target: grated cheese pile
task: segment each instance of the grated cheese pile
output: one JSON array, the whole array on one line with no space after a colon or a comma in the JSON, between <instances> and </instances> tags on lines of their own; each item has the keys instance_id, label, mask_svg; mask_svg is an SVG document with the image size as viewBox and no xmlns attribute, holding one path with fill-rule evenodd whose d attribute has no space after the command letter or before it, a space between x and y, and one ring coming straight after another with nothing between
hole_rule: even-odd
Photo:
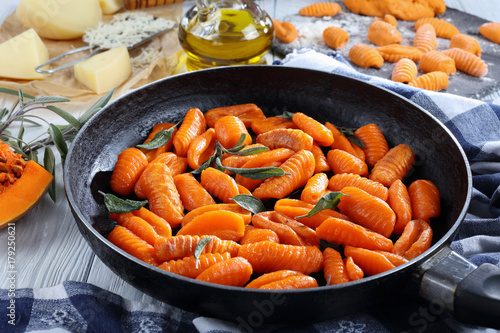
<instances>
[{"instance_id":1,"label":"grated cheese pile","mask_svg":"<svg viewBox=\"0 0 500 333\"><path fill-rule=\"evenodd\" d=\"M158 50L154 50L142 49L140 54L137 56L133 58L131 58L132 66L138 68L145 68L147 67L157 59L162 57L162 53Z\"/></svg>"},{"instance_id":2,"label":"grated cheese pile","mask_svg":"<svg viewBox=\"0 0 500 333\"><path fill-rule=\"evenodd\" d=\"M149 37L163 31L174 27L175 23L174 21L159 18L140 12L126 12L124 13L116 14L109 23L100 22L97 27L87 30L82 38L82 40L90 45L97 45L105 49L109 49L124 45L129 48Z\"/></svg>"}]
</instances>

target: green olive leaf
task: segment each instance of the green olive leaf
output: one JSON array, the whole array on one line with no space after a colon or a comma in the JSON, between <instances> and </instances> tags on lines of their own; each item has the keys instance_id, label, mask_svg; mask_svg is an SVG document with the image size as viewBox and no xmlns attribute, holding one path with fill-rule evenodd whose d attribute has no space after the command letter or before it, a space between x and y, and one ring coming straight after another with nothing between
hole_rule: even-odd
<instances>
[{"instance_id":1,"label":"green olive leaf","mask_svg":"<svg viewBox=\"0 0 500 333\"><path fill-rule=\"evenodd\" d=\"M264 212L266 209L264 205L260 199L251 195L245 194L239 194L234 196L231 200L238 204L241 207L249 211L254 214L257 214L261 212Z\"/></svg>"},{"instance_id":2,"label":"green olive leaf","mask_svg":"<svg viewBox=\"0 0 500 333\"><path fill-rule=\"evenodd\" d=\"M195 266L197 270L198 268L199 262L199 258L203 251L206 245L211 241L212 241L212 237L203 237L198 243L195 248L194 254L195 262Z\"/></svg>"},{"instance_id":3,"label":"green olive leaf","mask_svg":"<svg viewBox=\"0 0 500 333\"><path fill-rule=\"evenodd\" d=\"M298 219L306 217L311 217L316 214L326 209L333 209L337 206L340 201L340 198L346 196L340 192L329 192L320 198L316 204L307 214L295 217L295 219Z\"/></svg>"},{"instance_id":4,"label":"green olive leaf","mask_svg":"<svg viewBox=\"0 0 500 333\"><path fill-rule=\"evenodd\" d=\"M99 191L99 193L104 196L104 203L109 213L122 213L131 212L139 209L145 206L148 202L148 200L141 201L137 201L128 199L122 199L112 194L106 193Z\"/></svg>"},{"instance_id":5,"label":"green olive leaf","mask_svg":"<svg viewBox=\"0 0 500 333\"><path fill-rule=\"evenodd\" d=\"M148 149L148 150L155 149L156 149L166 144L171 139L172 135L179 123L177 123L172 127L158 132L151 141L142 144L136 145L137 148Z\"/></svg>"},{"instance_id":6,"label":"green olive leaf","mask_svg":"<svg viewBox=\"0 0 500 333\"><path fill-rule=\"evenodd\" d=\"M269 178L274 177L278 177L291 174L285 172L282 168L276 167L271 167L249 168L236 168L232 167L222 166L221 162L218 157L215 162L217 167L222 168L231 172L233 172L246 178L253 179L260 179L260 180Z\"/></svg>"},{"instance_id":7,"label":"green olive leaf","mask_svg":"<svg viewBox=\"0 0 500 333\"><path fill-rule=\"evenodd\" d=\"M293 119L293 115L294 113L288 111L284 111L282 114L282 116L284 119L291 120Z\"/></svg>"}]
</instances>

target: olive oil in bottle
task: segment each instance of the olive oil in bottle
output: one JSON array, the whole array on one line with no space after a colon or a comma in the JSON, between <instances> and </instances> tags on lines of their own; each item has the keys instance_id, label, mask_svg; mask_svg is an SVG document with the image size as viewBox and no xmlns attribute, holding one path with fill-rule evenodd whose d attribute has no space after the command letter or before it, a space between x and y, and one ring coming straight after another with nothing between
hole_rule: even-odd
<instances>
[{"instance_id":1,"label":"olive oil in bottle","mask_svg":"<svg viewBox=\"0 0 500 333\"><path fill-rule=\"evenodd\" d=\"M187 55L186 68L192 70L220 66L264 63L264 57L271 47L274 31L271 18L261 9L250 1L213 1L210 5L203 8L195 6L188 11L181 20L179 28L179 40Z\"/></svg>"}]
</instances>

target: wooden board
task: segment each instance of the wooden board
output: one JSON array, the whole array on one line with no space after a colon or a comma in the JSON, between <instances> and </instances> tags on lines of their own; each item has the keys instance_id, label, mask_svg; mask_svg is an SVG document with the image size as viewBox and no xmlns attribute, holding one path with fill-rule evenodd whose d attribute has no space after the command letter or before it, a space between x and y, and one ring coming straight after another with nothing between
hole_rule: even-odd
<instances>
[{"instance_id":1,"label":"wooden board","mask_svg":"<svg viewBox=\"0 0 500 333\"><path fill-rule=\"evenodd\" d=\"M342 4L342 12L334 17L317 18L300 16L296 14L283 17L279 20L292 22L297 28L299 35L294 42L286 44L276 39L273 43L273 49L284 56L295 49L310 48L326 54L336 51L323 44L322 33L326 27L334 25L342 28L349 33L350 38L345 47L338 51L345 59L349 60L348 53L350 48L357 43L361 43L371 45L367 37L368 26L373 22L374 18L353 13ZM459 71L451 77L449 87L443 91L466 97L483 99L500 91L500 45L489 41L478 33L479 26L486 22L484 19L456 10L448 8L444 14L439 17L453 24L463 33L470 35L478 40L482 50L482 59L488 64L489 70L488 74L480 79ZM413 38L415 34L414 22L398 20L398 30L403 38L402 45L412 46ZM353 64L354 68L363 73L383 78L390 79L394 64L385 62L381 69L370 68L365 69ZM438 38L438 50L444 50L449 48L450 39Z\"/></svg>"}]
</instances>

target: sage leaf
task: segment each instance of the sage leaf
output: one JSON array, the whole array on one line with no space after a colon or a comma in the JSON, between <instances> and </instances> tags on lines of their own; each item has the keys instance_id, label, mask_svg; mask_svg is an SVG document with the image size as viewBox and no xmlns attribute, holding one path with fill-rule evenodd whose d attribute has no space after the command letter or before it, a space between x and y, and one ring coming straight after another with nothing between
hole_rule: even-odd
<instances>
[{"instance_id":1,"label":"sage leaf","mask_svg":"<svg viewBox=\"0 0 500 333\"><path fill-rule=\"evenodd\" d=\"M362 140L355 136L354 133L357 129L358 128L349 128L342 127L338 128L341 133L353 143L361 147L362 148L366 148L366 147Z\"/></svg>"},{"instance_id":2,"label":"sage leaf","mask_svg":"<svg viewBox=\"0 0 500 333\"><path fill-rule=\"evenodd\" d=\"M292 120L293 119L293 115L294 113L288 111L284 111L282 115L283 118L288 120Z\"/></svg>"},{"instance_id":3,"label":"sage leaf","mask_svg":"<svg viewBox=\"0 0 500 333\"><path fill-rule=\"evenodd\" d=\"M61 156L62 162L64 165L65 158L67 154L68 150L68 147L63 135L61 131L57 126L53 124L49 124L49 133L53 141Z\"/></svg>"},{"instance_id":4,"label":"sage leaf","mask_svg":"<svg viewBox=\"0 0 500 333\"><path fill-rule=\"evenodd\" d=\"M233 154L243 149L246 145L244 142L246 138L247 134L243 133L240 136L238 141L232 148L226 149L219 143L220 147L223 151L224 152Z\"/></svg>"},{"instance_id":5,"label":"sage leaf","mask_svg":"<svg viewBox=\"0 0 500 333\"><path fill-rule=\"evenodd\" d=\"M27 118L23 118L21 119L14 119L14 121L22 121L20 122L28 123L34 126L34 127L38 127L42 126L41 124L37 122Z\"/></svg>"},{"instance_id":6,"label":"sage leaf","mask_svg":"<svg viewBox=\"0 0 500 333\"><path fill-rule=\"evenodd\" d=\"M3 93L16 96L19 96L19 92L20 91L7 88L0 87L0 93ZM22 92L23 96L32 99L36 98L35 97L26 93Z\"/></svg>"},{"instance_id":7,"label":"sage leaf","mask_svg":"<svg viewBox=\"0 0 500 333\"><path fill-rule=\"evenodd\" d=\"M265 206L264 205L261 200L254 196L246 194L239 194L234 196L231 200L238 204L241 207L249 211L254 214L257 214L266 210Z\"/></svg>"},{"instance_id":8,"label":"sage leaf","mask_svg":"<svg viewBox=\"0 0 500 333\"><path fill-rule=\"evenodd\" d=\"M28 160L32 160L37 163L38 163L38 152L35 150L29 150L29 153L27 154Z\"/></svg>"},{"instance_id":9,"label":"sage leaf","mask_svg":"<svg viewBox=\"0 0 500 333\"><path fill-rule=\"evenodd\" d=\"M198 243L195 248L194 254L195 262L195 268L198 269L199 263L199 258L203 251L206 245L211 241L212 241L212 237L203 237Z\"/></svg>"},{"instance_id":10,"label":"sage leaf","mask_svg":"<svg viewBox=\"0 0 500 333\"><path fill-rule=\"evenodd\" d=\"M142 144L136 145L137 148L148 149L148 150L155 149L156 149L166 144L170 139L178 124L177 124L172 127L168 129L159 131L154 137L151 141Z\"/></svg>"},{"instance_id":11,"label":"sage leaf","mask_svg":"<svg viewBox=\"0 0 500 333\"><path fill-rule=\"evenodd\" d=\"M23 155L23 157L27 157L26 156L23 151L21 147L18 143L18 142L13 141L9 140L7 141L3 141L8 144L9 144L14 151L19 154Z\"/></svg>"},{"instance_id":12,"label":"sage leaf","mask_svg":"<svg viewBox=\"0 0 500 333\"><path fill-rule=\"evenodd\" d=\"M22 88L18 88L18 93L20 105L23 107L25 106L24 99L24 95L21 89Z\"/></svg>"},{"instance_id":13,"label":"sage leaf","mask_svg":"<svg viewBox=\"0 0 500 333\"><path fill-rule=\"evenodd\" d=\"M22 140L24 135L25 129L25 128L23 124L24 123L21 123L18 134L17 139L18 137L18 143L21 147L22 144Z\"/></svg>"},{"instance_id":14,"label":"sage leaf","mask_svg":"<svg viewBox=\"0 0 500 333\"><path fill-rule=\"evenodd\" d=\"M31 104L41 104L56 103L67 102L71 101L68 98L60 96L43 96L41 95L36 97L28 103Z\"/></svg>"},{"instance_id":15,"label":"sage leaf","mask_svg":"<svg viewBox=\"0 0 500 333\"><path fill-rule=\"evenodd\" d=\"M48 191L49 195L53 201L54 202L56 201L56 197L55 168L56 163L55 162L55 157L53 151L49 147L45 147L44 152L44 165L43 165L46 170L54 176L54 178L49 186Z\"/></svg>"},{"instance_id":16,"label":"sage leaf","mask_svg":"<svg viewBox=\"0 0 500 333\"><path fill-rule=\"evenodd\" d=\"M83 124L77 119L69 113L66 111L62 109L55 106L47 106L47 108L55 113L65 120L72 126L76 129L79 130L82 126Z\"/></svg>"},{"instance_id":17,"label":"sage leaf","mask_svg":"<svg viewBox=\"0 0 500 333\"><path fill-rule=\"evenodd\" d=\"M243 156L248 156L256 154L267 151L270 149L267 147L263 146L261 147L251 147L239 150L239 151L231 153L234 155Z\"/></svg>"},{"instance_id":18,"label":"sage leaf","mask_svg":"<svg viewBox=\"0 0 500 333\"><path fill-rule=\"evenodd\" d=\"M340 197L347 196L339 192L334 191L336 192L330 192L321 197L316 204L307 214L295 217L295 219L298 219L306 217L311 217L316 214L326 209L333 209L337 206L340 201Z\"/></svg>"},{"instance_id":19,"label":"sage leaf","mask_svg":"<svg viewBox=\"0 0 500 333\"><path fill-rule=\"evenodd\" d=\"M79 121L83 124L84 124L95 114L99 111L108 103L112 96L115 89L114 87L113 89L109 91L106 95L102 97L84 113L79 117Z\"/></svg>"},{"instance_id":20,"label":"sage leaf","mask_svg":"<svg viewBox=\"0 0 500 333\"><path fill-rule=\"evenodd\" d=\"M271 167L249 168L242 168L226 167L222 166L219 157L216 160L216 166L220 167L226 170L230 171L247 178L252 179L257 179L261 180L273 177L278 177L291 174L285 172L282 168L276 167Z\"/></svg>"},{"instance_id":21,"label":"sage leaf","mask_svg":"<svg viewBox=\"0 0 500 333\"><path fill-rule=\"evenodd\" d=\"M100 191L98 192L104 196L104 203L109 213L122 213L131 212L139 209L145 206L148 202L148 200L141 201L137 201L128 199L122 199L112 194L106 193Z\"/></svg>"},{"instance_id":22,"label":"sage leaf","mask_svg":"<svg viewBox=\"0 0 500 333\"><path fill-rule=\"evenodd\" d=\"M190 172L193 174L201 174L201 172L211 166L216 160L218 156L218 152L216 151L211 155L209 159L208 159L200 165L200 167Z\"/></svg>"},{"instance_id":23,"label":"sage leaf","mask_svg":"<svg viewBox=\"0 0 500 333\"><path fill-rule=\"evenodd\" d=\"M3 108L1 109L0 110L0 120L6 115L10 112L9 111L7 108ZM1 122L0 124L1 126Z\"/></svg>"}]
</instances>

